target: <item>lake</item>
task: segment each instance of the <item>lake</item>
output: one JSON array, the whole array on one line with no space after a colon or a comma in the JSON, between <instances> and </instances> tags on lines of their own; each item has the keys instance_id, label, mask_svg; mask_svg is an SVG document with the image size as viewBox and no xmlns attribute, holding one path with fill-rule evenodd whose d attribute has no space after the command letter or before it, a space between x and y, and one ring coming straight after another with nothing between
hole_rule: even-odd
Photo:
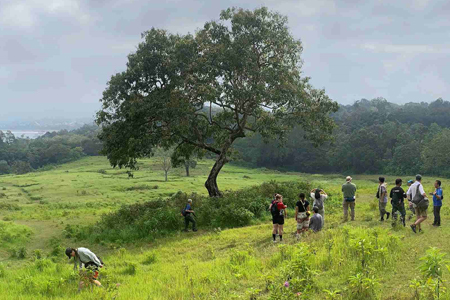
<instances>
[{"instance_id":1,"label":"lake","mask_svg":"<svg viewBox=\"0 0 450 300\"><path fill-rule=\"evenodd\" d=\"M50 131L51 132L56 131L54 130L44 130L40 131L36 130L11 130L15 137L22 137L22 135L26 138L34 139L45 134L45 133ZM3 131L5 133L9 130L0 130Z\"/></svg>"}]
</instances>

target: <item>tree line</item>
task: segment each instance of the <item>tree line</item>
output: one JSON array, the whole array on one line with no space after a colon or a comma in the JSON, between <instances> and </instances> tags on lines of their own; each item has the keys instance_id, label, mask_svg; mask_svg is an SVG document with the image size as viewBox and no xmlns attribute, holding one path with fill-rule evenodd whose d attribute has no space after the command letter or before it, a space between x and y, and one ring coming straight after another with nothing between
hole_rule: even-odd
<instances>
[{"instance_id":1,"label":"tree line","mask_svg":"<svg viewBox=\"0 0 450 300\"><path fill-rule=\"evenodd\" d=\"M286 139L279 141L264 141L263 137L257 134L239 141L236 145L241 160L255 167L262 167L298 171L310 173L335 173L402 174L425 173L450 177L450 158L447 154L450 147L450 102L439 99L430 103L410 103L402 105L391 103L381 97L370 101L365 99L357 101L352 105L341 106L337 112L332 114L336 127L333 132L333 139L316 148L311 142L304 138L304 132L299 128L290 131Z\"/></svg>"},{"instance_id":2,"label":"tree line","mask_svg":"<svg viewBox=\"0 0 450 300\"><path fill-rule=\"evenodd\" d=\"M99 127L94 125L86 125L78 129L70 131L64 130L57 132L48 132L44 135L35 139L30 139L21 137L17 137L9 131L5 132L0 131L0 175L12 173L17 174L23 174L51 165L61 164L79 159L84 156L95 156L99 154L103 145L98 138Z\"/></svg>"}]
</instances>

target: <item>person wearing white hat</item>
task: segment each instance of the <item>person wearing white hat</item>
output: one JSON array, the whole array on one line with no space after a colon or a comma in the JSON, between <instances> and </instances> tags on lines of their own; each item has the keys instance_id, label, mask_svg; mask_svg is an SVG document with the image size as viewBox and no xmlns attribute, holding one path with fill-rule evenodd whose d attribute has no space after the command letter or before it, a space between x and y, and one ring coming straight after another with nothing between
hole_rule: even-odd
<instances>
[{"instance_id":1,"label":"person wearing white hat","mask_svg":"<svg viewBox=\"0 0 450 300\"><path fill-rule=\"evenodd\" d=\"M346 178L346 183L342 185L343 198L343 205L344 221L347 221L348 217L348 209L350 206L351 212L351 220L354 221L355 217L355 194L357 189L356 185L352 183L352 179L349 175Z\"/></svg>"}]
</instances>

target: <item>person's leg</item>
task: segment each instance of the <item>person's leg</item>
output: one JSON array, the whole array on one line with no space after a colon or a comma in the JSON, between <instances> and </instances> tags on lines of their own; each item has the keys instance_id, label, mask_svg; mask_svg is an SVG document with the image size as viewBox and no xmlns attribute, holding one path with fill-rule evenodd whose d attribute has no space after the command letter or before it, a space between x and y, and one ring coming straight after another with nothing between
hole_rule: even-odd
<instances>
[{"instance_id":1,"label":"person's leg","mask_svg":"<svg viewBox=\"0 0 450 300\"><path fill-rule=\"evenodd\" d=\"M437 223L437 210L436 208L438 207L434 206L433 205L433 210L434 220L432 225L436 225Z\"/></svg>"},{"instance_id":2,"label":"person's leg","mask_svg":"<svg viewBox=\"0 0 450 300\"><path fill-rule=\"evenodd\" d=\"M282 241L283 235L283 225L278 225L278 232L280 239L280 241Z\"/></svg>"},{"instance_id":3,"label":"person's leg","mask_svg":"<svg viewBox=\"0 0 450 300\"><path fill-rule=\"evenodd\" d=\"M401 221L404 227L406 225L405 221L406 217L406 211L403 203L401 204L400 204L398 212L399 210L401 217Z\"/></svg>"},{"instance_id":4,"label":"person's leg","mask_svg":"<svg viewBox=\"0 0 450 300\"><path fill-rule=\"evenodd\" d=\"M273 229L272 233L273 241L277 240L276 239L276 235L278 231L278 224L273 224Z\"/></svg>"},{"instance_id":5,"label":"person's leg","mask_svg":"<svg viewBox=\"0 0 450 300\"><path fill-rule=\"evenodd\" d=\"M344 198L343 205L343 217L344 221L347 221L348 217L348 203Z\"/></svg>"},{"instance_id":6,"label":"person's leg","mask_svg":"<svg viewBox=\"0 0 450 300\"><path fill-rule=\"evenodd\" d=\"M437 206L437 225L440 226L441 224L441 218L440 214L441 206Z\"/></svg>"},{"instance_id":7,"label":"person's leg","mask_svg":"<svg viewBox=\"0 0 450 300\"><path fill-rule=\"evenodd\" d=\"M384 219L385 211L383 207L383 204L380 200L379 202L379 208L380 220L383 221L384 221Z\"/></svg>"},{"instance_id":8,"label":"person's leg","mask_svg":"<svg viewBox=\"0 0 450 300\"><path fill-rule=\"evenodd\" d=\"M191 219L193 231L197 231L196 221L194 217L192 216L191 215Z\"/></svg>"},{"instance_id":9,"label":"person's leg","mask_svg":"<svg viewBox=\"0 0 450 300\"><path fill-rule=\"evenodd\" d=\"M324 226L324 219L325 221L324 214L324 208L323 208L319 210L319 213L322 217L322 226Z\"/></svg>"},{"instance_id":10,"label":"person's leg","mask_svg":"<svg viewBox=\"0 0 450 300\"><path fill-rule=\"evenodd\" d=\"M354 221L355 219L355 201L351 202L350 201L351 215L351 220Z\"/></svg>"},{"instance_id":11,"label":"person's leg","mask_svg":"<svg viewBox=\"0 0 450 300\"><path fill-rule=\"evenodd\" d=\"M188 216L185 216L185 229L183 230L187 231L188 230L189 222Z\"/></svg>"}]
</instances>

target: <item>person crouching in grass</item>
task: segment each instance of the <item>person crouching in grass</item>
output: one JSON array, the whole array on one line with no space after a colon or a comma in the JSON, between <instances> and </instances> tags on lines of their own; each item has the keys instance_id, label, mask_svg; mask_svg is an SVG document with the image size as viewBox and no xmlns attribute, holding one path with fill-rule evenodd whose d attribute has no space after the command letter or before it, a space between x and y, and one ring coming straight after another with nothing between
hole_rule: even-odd
<instances>
[{"instance_id":1,"label":"person crouching in grass","mask_svg":"<svg viewBox=\"0 0 450 300\"><path fill-rule=\"evenodd\" d=\"M315 232L317 232L321 230L323 226L323 220L322 216L319 212L319 208L315 206L313 207L314 215L310 218L309 227L309 228Z\"/></svg>"},{"instance_id":2,"label":"person crouching in grass","mask_svg":"<svg viewBox=\"0 0 450 300\"><path fill-rule=\"evenodd\" d=\"M432 193L433 197L433 205L434 219L433 226L441 226L441 221L440 212L442 205L443 195L443 191L441 187L441 182L440 180L436 180L434 185L435 189L436 190Z\"/></svg>"},{"instance_id":3,"label":"person crouching in grass","mask_svg":"<svg viewBox=\"0 0 450 300\"><path fill-rule=\"evenodd\" d=\"M299 237L300 233L306 232L309 228L309 203L305 198L305 194L300 192L299 196L300 200L296 203L295 214L295 218L297 222L297 240Z\"/></svg>"},{"instance_id":4,"label":"person crouching in grass","mask_svg":"<svg viewBox=\"0 0 450 300\"><path fill-rule=\"evenodd\" d=\"M84 264L85 269L92 270L93 272L93 277L89 280L97 286L101 287L102 286L98 279L99 271L98 273L98 268L102 268L104 264L102 260L97 256L93 252L86 248L81 247L79 248L67 248L65 252L69 259L74 258L74 270L76 270L78 264L79 266L80 272ZM80 281L78 291L80 291L83 286L86 285L83 281Z\"/></svg>"}]
</instances>

